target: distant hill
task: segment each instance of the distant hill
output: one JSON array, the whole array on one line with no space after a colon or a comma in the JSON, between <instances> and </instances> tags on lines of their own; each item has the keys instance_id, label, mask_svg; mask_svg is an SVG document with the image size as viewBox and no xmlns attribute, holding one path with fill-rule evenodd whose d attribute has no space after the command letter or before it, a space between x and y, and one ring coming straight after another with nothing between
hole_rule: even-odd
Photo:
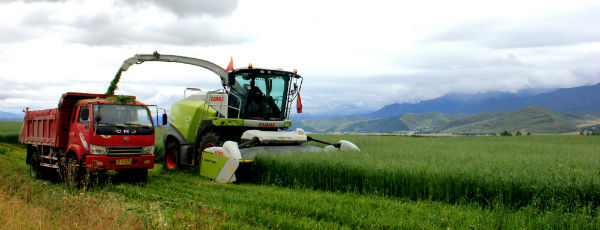
<instances>
[{"instance_id":1,"label":"distant hill","mask_svg":"<svg viewBox=\"0 0 600 230\"><path fill-rule=\"evenodd\" d=\"M535 133L561 133L577 131L579 126L600 124L600 112L556 112L537 106L529 106L523 109L507 112L484 112L470 115L466 114L450 114L434 113L406 114L385 118L370 118L354 116L342 118L311 119L295 121L296 125L310 132L336 132L369 133L410 132L421 133L430 133L434 132L449 133L469 133L473 134L490 133L499 133L505 130L516 132L517 130Z\"/></svg>"},{"instance_id":2,"label":"distant hill","mask_svg":"<svg viewBox=\"0 0 600 230\"><path fill-rule=\"evenodd\" d=\"M442 97L413 104L407 103L386 105L382 109L366 115L372 117L387 117L396 116L407 113L419 113L436 112L449 114L454 113L462 113L473 114L483 112L506 112L521 109L531 105L540 106L555 111L600 111L600 83L596 85L559 89L543 93L519 93L515 94L507 93L491 93L471 95L453 94L447 95Z\"/></svg>"},{"instance_id":3,"label":"distant hill","mask_svg":"<svg viewBox=\"0 0 600 230\"><path fill-rule=\"evenodd\" d=\"M499 133L506 130L514 132L518 130L536 133L563 133L576 131L577 122L569 119L560 114L538 106L530 106L523 109L509 112L494 114L487 113L475 115L469 118L473 119L472 122L456 126L449 124L444 127L445 132L452 133Z\"/></svg>"},{"instance_id":4,"label":"distant hill","mask_svg":"<svg viewBox=\"0 0 600 230\"><path fill-rule=\"evenodd\" d=\"M294 120L291 130L299 127L302 128L306 131L313 132L322 132L320 133L329 132L336 132L339 126L343 126L345 124L353 122L358 121L364 120L365 118L358 116L339 116L341 117L325 118L306 119Z\"/></svg>"},{"instance_id":5,"label":"distant hill","mask_svg":"<svg viewBox=\"0 0 600 230\"><path fill-rule=\"evenodd\" d=\"M391 118L386 118L366 120L350 123L343 126L336 130L340 132L346 132L361 133L365 132L380 133L388 133L397 131L402 130L408 130L410 129L407 124L404 123L401 119L401 117L389 117Z\"/></svg>"},{"instance_id":6,"label":"distant hill","mask_svg":"<svg viewBox=\"0 0 600 230\"><path fill-rule=\"evenodd\" d=\"M17 114L6 112L4 112L0 111L0 121L22 121L23 119L23 114Z\"/></svg>"}]
</instances>

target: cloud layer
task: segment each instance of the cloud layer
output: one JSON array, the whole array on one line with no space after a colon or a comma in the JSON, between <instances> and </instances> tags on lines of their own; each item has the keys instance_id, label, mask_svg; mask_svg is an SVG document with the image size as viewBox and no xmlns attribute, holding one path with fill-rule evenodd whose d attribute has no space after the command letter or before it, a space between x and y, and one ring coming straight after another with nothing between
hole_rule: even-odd
<instances>
[{"instance_id":1,"label":"cloud layer","mask_svg":"<svg viewBox=\"0 0 600 230\"><path fill-rule=\"evenodd\" d=\"M260 0L249 2L237 1L179 0L45 1L28 0L22 1L0 0L0 33L11 36L0 36L0 111L20 111L22 107L47 108L54 107L60 95L67 91L104 92L122 61L136 53L150 53L156 49L160 52L202 58L225 66L232 56L236 67L242 67L251 62L256 66L282 68L288 70L297 68L305 79L302 94L305 112L320 114L351 114L375 110L387 104L427 100L449 93L479 93L491 91L515 92L522 89L571 87L600 83L600 13L600 4L596 1L481 1L461 0L446 2L428 0L415 2L363 1L282 1ZM146 64L134 67L124 74L118 93L138 95L141 100L166 106L181 98L185 87L219 88L218 78L210 73L190 67L182 67L169 63L162 65Z\"/></svg>"}]
</instances>

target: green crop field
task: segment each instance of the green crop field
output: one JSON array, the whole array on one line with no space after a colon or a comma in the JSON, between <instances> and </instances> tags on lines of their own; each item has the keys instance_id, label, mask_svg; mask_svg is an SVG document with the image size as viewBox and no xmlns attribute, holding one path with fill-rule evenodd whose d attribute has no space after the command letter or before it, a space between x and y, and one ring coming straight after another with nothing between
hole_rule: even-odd
<instances>
[{"instance_id":1,"label":"green crop field","mask_svg":"<svg viewBox=\"0 0 600 230\"><path fill-rule=\"evenodd\" d=\"M595 136L570 136L456 137L420 138L392 136L321 135L317 137L328 140L348 139L361 146L362 152L343 152L260 156L248 170L254 174L253 180L234 184L218 184L198 176L196 171L166 172L158 165L152 170L146 183L126 182L116 174L110 173L107 181L76 190L66 188L63 184L33 179L29 176L23 149L18 145L0 144L0 229L25 228L120 228L271 229L477 229L600 229L598 210L600 191L600 140ZM58 213L66 213L75 218L66 218Z\"/></svg>"},{"instance_id":2,"label":"green crop field","mask_svg":"<svg viewBox=\"0 0 600 230\"><path fill-rule=\"evenodd\" d=\"M20 134L23 122L9 121L0 121L0 142L6 142L15 143L18 141L18 137Z\"/></svg>"},{"instance_id":3,"label":"green crop field","mask_svg":"<svg viewBox=\"0 0 600 230\"><path fill-rule=\"evenodd\" d=\"M6 135L19 134L21 130L23 122L11 121L0 121L0 134Z\"/></svg>"},{"instance_id":4,"label":"green crop field","mask_svg":"<svg viewBox=\"0 0 600 230\"><path fill-rule=\"evenodd\" d=\"M281 155L266 155L258 158L252 169L256 175L255 182L297 188L312 188L333 191L351 192L408 198L412 200L428 200L452 203L476 203L483 206L518 208L529 206L541 209L572 211L584 208L597 208L600 203L600 144L598 138L578 136L526 136L509 138L505 137L468 137L416 138L392 136L348 136L344 137L332 136L322 136L332 141L338 138L347 138L363 148L362 152L346 152Z\"/></svg>"}]
</instances>

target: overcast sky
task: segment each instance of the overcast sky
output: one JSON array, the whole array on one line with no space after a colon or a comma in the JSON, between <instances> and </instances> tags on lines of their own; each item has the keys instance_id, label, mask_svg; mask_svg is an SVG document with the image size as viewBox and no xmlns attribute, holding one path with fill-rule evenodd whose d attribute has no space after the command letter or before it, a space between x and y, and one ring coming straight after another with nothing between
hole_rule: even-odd
<instances>
[{"instance_id":1,"label":"overcast sky","mask_svg":"<svg viewBox=\"0 0 600 230\"><path fill-rule=\"evenodd\" d=\"M150 53L157 49L160 53L188 56L205 59L226 67L232 56L236 67L245 67L250 62L256 67L281 68L292 71L295 67L304 78L302 96L305 114L350 114L376 110L387 104L419 101L435 98L448 93L480 93L490 91L514 92L523 89L575 87L600 83L600 1L528 1L524 0L482 1L427 1L292 1L272 0L232 1L184 0L42 1L30 0L22 1L0 0L0 111L19 113L25 106L37 109L56 107L61 94L68 91L104 93L123 61L137 53ZM167 107L182 98L185 87L216 89L221 88L218 76L200 68L174 63L146 63L133 66L124 73L116 93L135 95L146 104L159 104Z\"/></svg>"}]
</instances>

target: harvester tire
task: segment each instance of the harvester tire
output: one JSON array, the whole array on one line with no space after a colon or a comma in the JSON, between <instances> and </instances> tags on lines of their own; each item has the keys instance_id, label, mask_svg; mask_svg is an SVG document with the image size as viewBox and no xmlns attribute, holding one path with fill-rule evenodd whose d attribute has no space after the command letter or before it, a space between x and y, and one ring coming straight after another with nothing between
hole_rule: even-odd
<instances>
[{"instance_id":1,"label":"harvester tire","mask_svg":"<svg viewBox=\"0 0 600 230\"><path fill-rule=\"evenodd\" d=\"M163 159L163 168L169 170L175 170L180 168L179 162L180 152L179 144L177 141L171 140L166 143L165 142L165 147Z\"/></svg>"},{"instance_id":2,"label":"harvester tire","mask_svg":"<svg viewBox=\"0 0 600 230\"><path fill-rule=\"evenodd\" d=\"M203 136L202 137L196 146L195 166L200 166L201 161L202 157L202 151L207 148L212 147L218 146L222 146L224 142L218 134L214 132L210 131Z\"/></svg>"}]
</instances>

